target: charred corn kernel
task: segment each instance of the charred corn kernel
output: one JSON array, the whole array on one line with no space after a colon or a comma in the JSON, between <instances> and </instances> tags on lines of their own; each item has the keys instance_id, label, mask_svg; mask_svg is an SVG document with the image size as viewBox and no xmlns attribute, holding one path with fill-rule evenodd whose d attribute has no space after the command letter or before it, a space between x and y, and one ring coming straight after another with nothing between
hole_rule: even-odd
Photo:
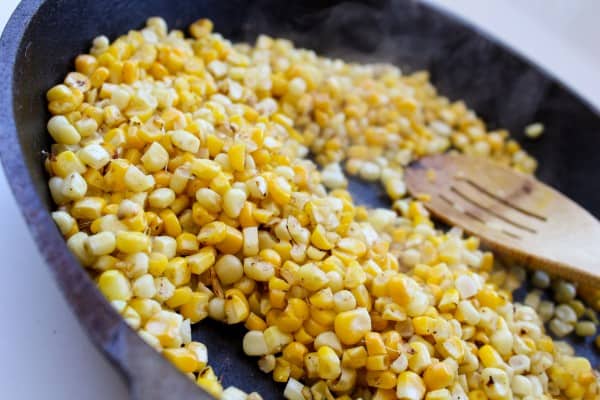
<instances>
[{"instance_id":1,"label":"charred corn kernel","mask_svg":"<svg viewBox=\"0 0 600 400\"><path fill-rule=\"evenodd\" d=\"M334 326L336 335L340 338L341 342L346 345L352 345L357 343L362 340L365 334L371 330L371 319L368 311L364 308L357 308L357 309L340 313L335 318Z\"/></svg>"},{"instance_id":2,"label":"charred corn kernel","mask_svg":"<svg viewBox=\"0 0 600 400\"><path fill-rule=\"evenodd\" d=\"M169 31L164 20L152 17L142 31L132 31L110 43L107 37L97 37L89 54L76 57L76 71L46 93L52 117L47 128L54 141L47 162L50 194L60 209L52 215L72 252L114 299L111 304L143 339L216 397L228 400L258 400L232 387L224 390L207 362L206 347L191 341L191 324L208 316L219 321L244 324L249 331L242 342L247 353L260 356L259 367L279 382L288 382L284 396L291 399L423 399L596 398L599 390L589 363L574 356L571 348L546 336L536 311L512 302L511 293L525 276L522 268L499 268L491 253L479 249L480 241L457 230L436 230L424 203L429 196L408 197L404 174L406 165L421 157L453 150L483 156L530 174L537 164L504 130L488 131L486 125L461 101L452 102L438 94L426 73L403 74L392 65L361 65L334 61L294 47L289 41L260 36L254 45L233 45L212 31L212 22L202 19L190 28L193 38L185 38L182 31ZM591 331L582 319L585 307L574 297L584 289L555 279L555 296L565 305L554 309L532 295L526 300L559 333ZM392 210L355 206L339 164L346 159L346 172L380 183L393 202ZM320 171L306 156L310 152L323 167Z\"/></svg>"},{"instance_id":3,"label":"charred corn kernel","mask_svg":"<svg viewBox=\"0 0 600 400\"><path fill-rule=\"evenodd\" d=\"M484 368L481 377L485 394L491 399L497 399L508 398L510 395L510 386L508 376L503 370L496 368Z\"/></svg>"},{"instance_id":4,"label":"charred corn kernel","mask_svg":"<svg viewBox=\"0 0 600 400\"><path fill-rule=\"evenodd\" d=\"M413 372L409 371L405 371L400 374L397 379L396 386L396 394L397 398L401 399L412 400L418 400L423 399L426 392L426 387L423 381L420 376Z\"/></svg>"},{"instance_id":5,"label":"charred corn kernel","mask_svg":"<svg viewBox=\"0 0 600 400\"><path fill-rule=\"evenodd\" d=\"M124 276L122 272L115 270L110 270L102 273L98 279L98 288L110 301L119 300L126 301L130 299L132 295L130 284L128 279Z\"/></svg>"},{"instance_id":6,"label":"charred corn kernel","mask_svg":"<svg viewBox=\"0 0 600 400\"><path fill-rule=\"evenodd\" d=\"M229 324L234 324L242 322L248 317L249 313L249 305L247 300L244 294L240 291L236 289L228 289L225 294L225 308L226 322Z\"/></svg>"},{"instance_id":7,"label":"charred corn kernel","mask_svg":"<svg viewBox=\"0 0 600 400\"><path fill-rule=\"evenodd\" d=\"M150 240L148 236L140 232L121 231L116 234L116 247L119 251L130 254L139 252L146 251L150 248Z\"/></svg>"}]
</instances>

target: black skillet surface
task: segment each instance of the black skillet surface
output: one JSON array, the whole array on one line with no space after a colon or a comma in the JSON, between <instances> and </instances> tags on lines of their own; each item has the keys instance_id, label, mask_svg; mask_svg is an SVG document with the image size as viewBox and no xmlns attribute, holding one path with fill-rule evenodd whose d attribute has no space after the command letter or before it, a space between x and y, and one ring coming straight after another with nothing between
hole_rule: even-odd
<instances>
[{"instance_id":1,"label":"black skillet surface","mask_svg":"<svg viewBox=\"0 0 600 400\"><path fill-rule=\"evenodd\" d=\"M166 18L170 27L183 28L201 16L213 19L217 31L234 40L252 41L260 32L293 39L297 45L314 49L320 53L357 61L385 61L394 63L407 71L427 68L440 92L453 99L463 99L493 127L507 127L540 162L538 177L565 193L596 215L600 217L600 181L597 177L600 167L600 118L582 101L536 67L462 23L415 1L406 0L337 1L219 0L24 0L9 22L0 42L0 150L7 177L32 233L64 293L89 335L123 374L135 398L154 399L209 399L142 342L120 319L101 296L85 273L69 253L48 212L53 208L46 185L47 177L42 167L43 153L51 145L44 127L48 117L44 95L47 89L60 81L70 69L75 55L87 50L95 36L105 33L112 39L128 30L141 27L147 17L158 15ZM281 388L256 369L255 361L244 356L241 349L242 328L224 326L214 322L204 322L194 329L194 336L209 345L211 362L226 384L234 384L248 391L257 390L267 399L281 398ZM379 188L355 181L350 188L358 201L373 206L387 205ZM523 126L533 121L542 121L546 127L544 138L534 144L522 139ZM578 353L587 356L596 367L600 358L589 344L575 343Z\"/></svg>"}]
</instances>

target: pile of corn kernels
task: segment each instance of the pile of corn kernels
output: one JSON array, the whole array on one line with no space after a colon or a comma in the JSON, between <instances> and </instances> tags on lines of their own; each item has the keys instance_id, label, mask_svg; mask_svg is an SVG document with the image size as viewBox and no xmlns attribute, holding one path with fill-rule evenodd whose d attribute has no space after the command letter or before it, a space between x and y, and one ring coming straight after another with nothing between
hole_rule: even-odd
<instances>
[{"instance_id":1,"label":"pile of corn kernels","mask_svg":"<svg viewBox=\"0 0 600 400\"><path fill-rule=\"evenodd\" d=\"M243 351L256 358L260 369L285 385L284 397L291 400L350 399L388 400L599 398L598 380L588 361L546 335L541 317L532 307L512 302L511 291L498 281L493 254L480 250L478 240L455 229L446 232L435 228L421 201L407 196L402 169L413 159L451 149L487 157L531 173L537 165L504 130L487 131L484 123L461 102L452 102L436 93L425 72L405 75L391 65L359 65L317 56L314 52L295 48L289 41L261 36L254 45L235 45L213 32L210 20L199 20L190 27L191 38L176 30L168 31L164 19L150 18L145 29L130 32L111 43L105 36L96 38L89 53L76 57L76 71L46 93L52 115L47 128L55 142L47 161L50 192L59 209L52 214L71 251L90 272L101 291L141 337L208 392L224 400L261 399L233 387L225 389L207 362L207 347L191 339L191 326L208 317L230 324L244 324ZM341 162L348 173L382 184L392 201L393 209L368 209L352 202ZM306 156L312 151L322 170Z\"/></svg>"}]
</instances>

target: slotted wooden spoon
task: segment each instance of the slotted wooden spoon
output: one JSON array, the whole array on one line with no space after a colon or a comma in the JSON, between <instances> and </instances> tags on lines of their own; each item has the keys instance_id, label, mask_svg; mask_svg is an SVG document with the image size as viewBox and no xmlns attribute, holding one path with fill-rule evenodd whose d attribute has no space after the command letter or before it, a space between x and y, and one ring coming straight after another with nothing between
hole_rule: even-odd
<instances>
[{"instance_id":1,"label":"slotted wooden spoon","mask_svg":"<svg viewBox=\"0 0 600 400\"><path fill-rule=\"evenodd\" d=\"M412 163L406 171L406 179L408 190L413 196L425 194L431 197L424 205L434 216L451 225L461 227L467 232L479 237L481 241L493 250L506 254L530 266L540 268L559 276L588 285L600 285L600 222L580 206L560 193L532 177L515 171L483 158L454 154L446 154L426 157Z\"/></svg>"}]
</instances>

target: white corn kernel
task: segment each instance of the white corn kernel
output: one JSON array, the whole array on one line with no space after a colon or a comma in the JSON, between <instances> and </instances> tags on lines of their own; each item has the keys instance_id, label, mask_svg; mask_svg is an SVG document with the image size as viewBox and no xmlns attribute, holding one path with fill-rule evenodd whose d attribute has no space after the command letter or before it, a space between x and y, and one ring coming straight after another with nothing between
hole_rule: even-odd
<instances>
[{"instance_id":1,"label":"white corn kernel","mask_svg":"<svg viewBox=\"0 0 600 400\"><path fill-rule=\"evenodd\" d=\"M76 200L80 199L84 197L87 191L87 184L84 178L77 172L73 172L66 177L63 184L62 191L62 195L67 198L72 200Z\"/></svg>"},{"instance_id":2,"label":"white corn kernel","mask_svg":"<svg viewBox=\"0 0 600 400\"><path fill-rule=\"evenodd\" d=\"M110 155L101 145L92 143L86 146L80 151L78 155L82 162L95 169L100 169L104 167L111 159Z\"/></svg>"},{"instance_id":3,"label":"white corn kernel","mask_svg":"<svg viewBox=\"0 0 600 400\"><path fill-rule=\"evenodd\" d=\"M148 202L151 207L160 209L169 207L175 199L175 193L172 189L168 188L160 188L153 191L148 197Z\"/></svg>"},{"instance_id":4,"label":"white corn kernel","mask_svg":"<svg viewBox=\"0 0 600 400\"><path fill-rule=\"evenodd\" d=\"M144 299L149 299L153 298L156 294L156 287L154 283L154 279L152 275L148 274L140 275L133 283L132 288L134 296Z\"/></svg>"},{"instance_id":5,"label":"white corn kernel","mask_svg":"<svg viewBox=\"0 0 600 400\"><path fill-rule=\"evenodd\" d=\"M177 130L169 132L171 140L174 146L182 150L187 152L194 153L198 152L200 145L200 139L191 133L183 130Z\"/></svg>"},{"instance_id":6,"label":"white corn kernel","mask_svg":"<svg viewBox=\"0 0 600 400\"><path fill-rule=\"evenodd\" d=\"M167 166L169 159L169 155L162 145L154 141L148 148L142 156L141 160L147 172L155 172L159 171L163 169Z\"/></svg>"},{"instance_id":7,"label":"white corn kernel","mask_svg":"<svg viewBox=\"0 0 600 400\"><path fill-rule=\"evenodd\" d=\"M63 235L66 235L72 231L75 227L77 223L75 219L68 213L64 211L56 211L52 213L52 217L54 221Z\"/></svg>"},{"instance_id":8,"label":"white corn kernel","mask_svg":"<svg viewBox=\"0 0 600 400\"><path fill-rule=\"evenodd\" d=\"M61 205L66 203L70 200L63 194L64 181L62 178L55 176L50 179L48 183L51 196L53 200L57 205Z\"/></svg>"},{"instance_id":9,"label":"white corn kernel","mask_svg":"<svg viewBox=\"0 0 600 400\"><path fill-rule=\"evenodd\" d=\"M93 264L94 258L87 250L86 245L88 235L83 232L78 232L71 236L67 241L67 246L79 261L79 262L85 266Z\"/></svg>"},{"instance_id":10,"label":"white corn kernel","mask_svg":"<svg viewBox=\"0 0 600 400\"><path fill-rule=\"evenodd\" d=\"M243 339L243 349L245 353L250 356L262 356L268 354L269 352L265 338L263 332L259 331L248 331L245 335Z\"/></svg>"},{"instance_id":11,"label":"white corn kernel","mask_svg":"<svg viewBox=\"0 0 600 400\"><path fill-rule=\"evenodd\" d=\"M160 253L164 255L169 259L175 257L177 248L177 243L175 239L169 236L157 236L152 238L152 251Z\"/></svg>"},{"instance_id":12,"label":"white corn kernel","mask_svg":"<svg viewBox=\"0 0 600 400\"><path fill-rule=\"evenodd\" d=\"M243 250L244 256L249 257L255 256L258 254L259 250L258 227L248 227L243 229Z\"/></svg>"},{"instance_id":13,"label":"white corn kernel","mask_svg":"<svg viewBox=\"0 0 600 400\"><path fill-rule=\"evenodd\" d=\"M226 215L231 218L237 218L239 215L243 207L246 200L246 193L239 189L235 188L231 188L225 193L223 201L223 209Z\"/></svg>"},{"instance_id":14,"label":"white corn kernel","mask_svg":"<svg viewBox=\"0 0 600 400\"><path fill-rule=\"evenodd\" d=\"M221 395L220 399L223 400L246 400L248 396L246 393L239 389L233 386L229 386L231 387L226 388Z\"/></svg>"},{"instance_id":15,"label":"white corn kernel","mask_svg":"<svg viewBox=\"0 0 600 400\"><path fill-rule=\"evenodd\" d=\"M154 177L150 175L146 175L138 168L136 166L130 165L127 170L124 176L124 180L126 185L128 189L134 192L141 192L146 191L152 188L155 184Z\"/></svg>"},{"instance_id":16,"label":"white corn kernel","mask_svg":"<svg viewBox=\"0 0 600 400\"><path fill-rule=\"evenodd\" d=\"M303 393L304 385L295 379L291 377L287 382L283 395L288 400L305 400Z\"/></svg>"},{"instance_id":17,"label":"white corn kernel","mask_svg":"<svg viewBox=\"0 0 600 400\"><path fill-rule=\"evenodd\" d=\"M111 232L101 232L96 234L92 235L87 238L86 247L90 254L97 256L106 255L111 253L115 250L116 246L116 242L115 235Z\"/></svg>"}]
</instances>

